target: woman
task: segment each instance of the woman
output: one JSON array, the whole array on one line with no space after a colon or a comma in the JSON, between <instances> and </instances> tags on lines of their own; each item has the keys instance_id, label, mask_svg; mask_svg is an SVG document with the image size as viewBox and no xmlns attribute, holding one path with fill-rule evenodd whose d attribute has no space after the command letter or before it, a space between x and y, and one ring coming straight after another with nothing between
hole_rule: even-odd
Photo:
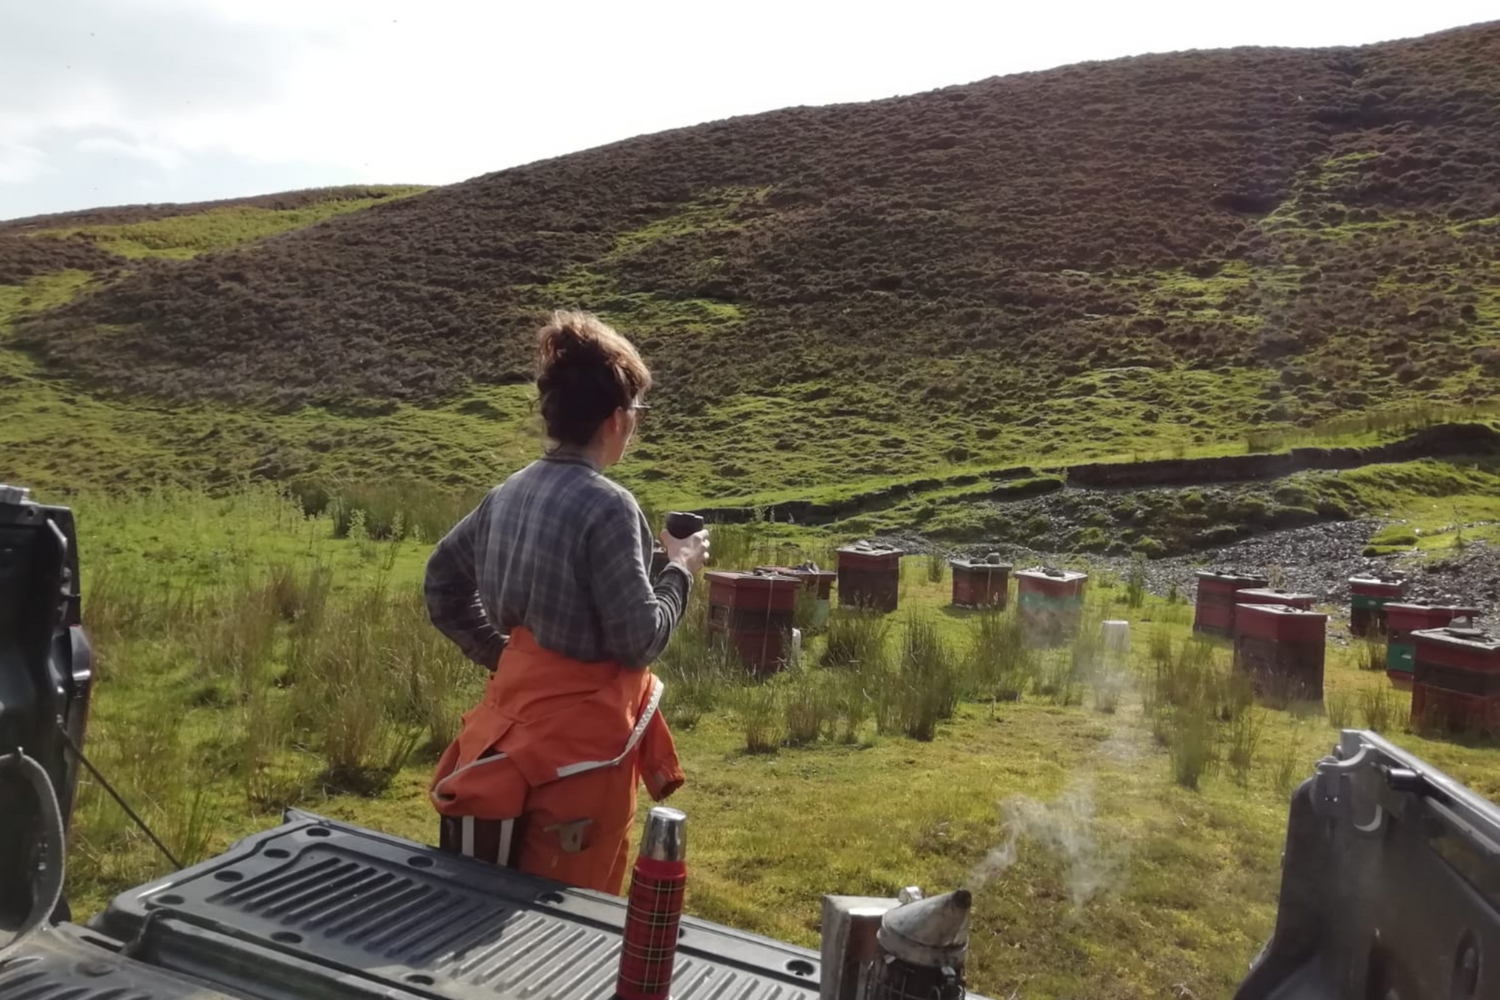
<instances>
[{"instance_id":1,"label":"woman","mask_svg":"<svg viewBox=\"0 0 1500 1000\"><path fill-rule=\"evenodd\" d=\"M624 879L638 780L660 801L684 781L659 705L661 686L647 668L662 652L685 611L694 576L709 556L707 532L683 540L661 533L669 562L653 584L648 573L653 546L649 525L632 495L602 473L622 458L642 417L651 376L631 342L589 314L558 312L540 332L537 386L550 445L544 456L498 486L438 544L427 566L425 590L430 618L469 658L495 672L479 705L464 716L462 731L440 760L430 793L441 819L443 847L576 885L618 894Z\"/></svg>"}]
</instances>

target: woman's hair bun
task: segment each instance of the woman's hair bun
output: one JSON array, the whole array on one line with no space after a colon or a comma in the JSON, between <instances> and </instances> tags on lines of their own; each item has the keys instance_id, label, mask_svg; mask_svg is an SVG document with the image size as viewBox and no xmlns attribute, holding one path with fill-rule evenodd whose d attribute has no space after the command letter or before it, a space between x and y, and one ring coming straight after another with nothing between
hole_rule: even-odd
<instances>
[{"instance_id":1,"label":"woman's hair bun","mask_svg":"<svg viewBox=\"0 0 1500 1000\"><path fill-rule=\"evenodd\" d=\"M618 408L628 406L651 386L651 374L630 341L591 313L557 310L539 332L537 382L542 413L549 437L556 442L581 446L590 443L601 424Z\"/></svg>"},{"instance_id":2,"label":"woman's hair bun","mask_svg":"<svg viewBox=\"0 0 1500 1000\"><path fill-rule=\"evenodd\" d=\"M578 313L556 312L551 323L541 329L539 340L539 376L560 365L606 363L607 356L599 337L600 330L610 329L592 317Z\"/></svg>"}]
</instances>

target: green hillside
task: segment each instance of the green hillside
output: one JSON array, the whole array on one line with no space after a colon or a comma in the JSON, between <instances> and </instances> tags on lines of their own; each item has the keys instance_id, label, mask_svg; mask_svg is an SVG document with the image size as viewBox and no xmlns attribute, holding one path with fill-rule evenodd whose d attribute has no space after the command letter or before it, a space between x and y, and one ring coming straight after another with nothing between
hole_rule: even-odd
<instances>
[{"instance_id":1,"label":"green hillside","mask_svg":"<svg viewBox=\"0 0 1500 1000\"><path fill-rule=\"evenodd\" d=\"M439 188L337 189L199 206L138 206L0 224L1 475L59 488L168 481L215 486L253 476L301 484L415 484L466 494L495 482L537 448L528 380L531 330L553 306L591 307L638 339L659 377L652 418L621 475L649 504L747 508L805 502L882 515L849 526L936 528L956 539L983 529L983 520L949 510L931 527L918 509L967 505L977 484L1090 459L1190 458L1311 445L1370 445L1437 422L1489 418L1500 368L1500 24L1362 48L1197 52L1079 65L861 105L791 109L648 136Z\"/></svg>"}]
</instances>

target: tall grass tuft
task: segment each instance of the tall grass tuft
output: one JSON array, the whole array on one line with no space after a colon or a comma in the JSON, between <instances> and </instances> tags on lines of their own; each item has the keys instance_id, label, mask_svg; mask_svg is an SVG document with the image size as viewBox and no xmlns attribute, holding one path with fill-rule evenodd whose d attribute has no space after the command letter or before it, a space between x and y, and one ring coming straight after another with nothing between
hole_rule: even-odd
<instances>
[{"instance_id":1,"label":"tall grass tuft","mask_svg":"<svg viewBox=\"0 0 1500 1000\"><path fill-rule=\"evenodd\" d=\"M1114 714L1118 710L1126 682L1125 674L1121 671L1107 667L1098 671L1092 680L1093 706L1096 711L1106 714Z\"/></svg>"},{"instance_id":2,"label":"tall grass tuft","mask_svg":"<svg viewBox=\"0 0 1500 1000\"><path fill-rule=\"evenodd\" d=\"M1358 640L1355 649L1356 664L1359 669L1366 671L1385 671L1387 667L1387 648L1385 642L1378 639L1366 638Z\"/></svg>"},{"instance_id":3,"label":"tall grass tuft","mask_svg":"<svg viewBox=\"0 0 1500 1000\"><path fill-rule=\"evenodd\" d=\"M1409 707L1403 704L1401 698L1390 688L1384 685L1364 688L1359 694L1359 710L1365 728L1382 733L1386 733L1406 726L1409 720Z\"/></svg>"},{"instance_id":4,"label":"tall grass tuft","mask_svg":"<svg viewBox=\"0 0 1500 1000\"><path fill-rule=\"evenodd\" d=\"M1029 687L1036 672L1038 653L1025 642L1022 625L1017 615L1007 615L989 608L970 618L968 658L965 671L965 692L969 697L992 703L1017 701Z\"/></svg>"},{"instance_id":5,"label":"tall grass tuft","mask_svg":"<svg viewBox=\"0 0 1500 1000\"><path fill-rule=\"evenodd\" d=\"M1198 705L1210 711L1217 705L1221 684L1215 650L1211 644L1196 638L1187 640L1173 651L1169 640L1159 645L1154 634L1152 640L1152 675L1149 679L1150 701L1155 704L1179 707Z\"/></svg>"},{"instance_id":6,"label":"tall grass tuft","mask_svg":"<svg viewBox=\"0 0 1500 1000\"><path fill-rule=\"evenodd\" d=\"M1340 730L1348 728L1353 719L1353 697L1346 691L1341 690L1328 693L1324 701L1328 722L1332 727Z\"/></svg>"},{"instance_id":7,"label":"tall grass tuft","mask_svg":"<svg viewBox=\"0 0 1500 1000\"><path fill-rule=\"evenodd\" d=\"M209 856L216 832L222 825L222 811L210 796L206 786L199 784L193 790L184 807L170 813L168 825L162 835L176 857L185 865L194 865Z\"/></svg>"},{"instance_id":8,"label":"tall grass tuft","mask_svg":"<svg viewBox=\"0 0 1500 1000\"><path fill-rule=\"evenodd\" d=\"M1193 706L1175 708L1171 714L1171 733L1170 756L1174 780L1183 787L1194 790L1199 788L1202 776L1213 768L1216 761L1216 727L1212 719Z\"/></svg>"},{"instance_id":9,"label":"tall grass tuft","mask_svg":"<svg viewBox=\"0 0 1500 1000\"><path fill-rule=\"evenodd\" d=\"M270 657L277 636L276 629L279 618L276 580L262 581L245 576L218 590L193 629L192 658L196 664L210 676L233 678L242 691L261 684L263 669Z\"/></svg>"},{"instance_id":10,"label":"tall grass tuft","mask_svg":"<svg viewBox=\"0 0 1500 1000\"><path fill-rule=\"evenodd\" d=\"M1164 748L1170 748L1172 741L1172 708L1162 705L1154 705L1147 710L1147 715L1150 725L1150 730L1154 743L1158 746Z\"/></svg>"},{"instance_id":11,"label":"tall grass tuft","mask_svg":"<svg viewBox=\"0 0 1500 1000\"><path fill-rule=\"evenodd\" d=\"M663 655L653 666L653 671L664 681L663 711L673 726L689 729L697 725L701 718L725 704L735 683L745 681L746 671L736 653L725 642L712 640L707 628L705 587L694 587L682 622Z\"/></svg>"},{"instance_id":12,"label":"tall grass tuft","mask_svg":"<svg viewBox=\"0 0 1500 1000\"><path fill-rule=\"evenodd\" d=\"M1240 713L1229 722L1226 758L1237 783L1243 787L1247 786L1264 730L1265 716L1263 711L1252 709Z\"/></svg>"},{"instance_id":13,"label":"tall grass tuft","mask_svg":"<svg viewBox=\"0 0 1500 1000\"><path fill-rule=\"evenodd\" d=\"M325 614L324 626L303 652L309 658L292 689L296 720L318 742L326 767L322 780L329 788L373 795L383 790L423 741L423 728L411 724L410 686L404 683L392 684L384 672L390 666L386 652L396 639L389 611L390 598L385 587L377 582Z\"/></svg>"},{"instance_id":14,"label":"tall grass tuft","mask_svg":"<svg viewBox=\"0 0 1500 1000\"><path fill-rule=\"evenodd\" d=\"M1291 739L1282 743L1275 759L1271 777L1272 785L1284 797L1290 796L1296 788L1307 776L1305 772L1306 763L1303 759L1300 731L1296 731Z\"/></svg>"},{"instance_id":15,"label":"tall grass tuft","mask_svg":"<svg viewBox=\"0 0 1500 1000\"><path fill-rule=\"evenodd\" d=\"M900 648L897 676L897 721L902 731L913 739L928 741L935 737L937 722L952 718L958 703L958 678L949 649L940 636L935 623L929 618L913 614L906 621Z\"/></svg>"},{"instance_id":16,"label":"tall grass tuft","mask_svg":"<svg viewBox=\"0 0 1500 1000\"><path fill-rule=\"evenodd\" d=\"M822 671L804 669L786 672L779 678L785 682L782 700L785 724L786 742L792 745L809 745L815 743L827 732L833 729L840 710L840 692L837 686L838 678Z\"/></svg>"},{"instance_id":17,"label":"tall grass tuft","mask_svg":"<svg viewBox=\"0 0 1500 1000\"><path fill-rule=\"evenodd\" d=\"M1171 632L1165 628L1158 627L1153 629L1148 640L1148 656L1151 663L1159 672L1164 664L1170 663L1173 655L1173 644Z\"/></svg>"},{"instance_id":18,"label":"tall grass tuft","mask_svg":"<svg viewBox=\"0 0 1500 1000\"><path fill-rule=\"evenodd\" d=\"M947 558L944 552L935 550L928 553L925 559L925 565L928 583L939 584L943 582L947 565Z\"/></svg>"},{"instance_id":19,"label":"tall grass tuft","mask_svg":"<svg viewBox=\"0 0 1500 1000\"><path fill-rule=\"evenodd\" d=\"M1082 704L1085 690L1085 686L1071 657L1059 651L1049 650L1043 655L1035 686L1036 693L1051 700L1053 704L1064 706Z\"/></svg>"},{"instance_id":20,"label":"tall grass tuft","mask_svg":"<svg viewBox=\"0 0 1500 1000\"><path fill-rule=\"evenodd\" d=\"M774 751L781 741L781 708L778 688L774 684L753 682L734 688L732 706L743 733L745 749L751 753L768 753Z\"/></svg>"},{"instance_id":21,"label":"tall grass tuft","mask_svg":"<svg viewBox=\"0 0 1500 1000\"><path fill-rule=\"evenodd\" d=\"M1132 560L1131 565L1126 577L1126 585L1125 604L1131 608L1139 608L1143 606L1147 591L1147 583L1146 560L1144 555L1136 554Z\"/></svg>"},{"instance_id":22,"label":"tall grass tuft","mask_svg":"<svg viewBox=\"0 0 1500 1000\"><path fill-rule=\"evenodd\" d=\"M835 685L838 701L837 738L842 744L854 744L860 742L862 729L875 714L880 692L888 682L888 675L884 663L863 666L860 670L840 672L836 676Z\"/></svg>"},{"instance_id":23,"label":"tall grass tuft","mask_svg":"<svg viewBox=\"0 0 1500 1000\"><path fill-rule=\"evenodd\" d=\"M876 612L850 608L842 608L831 614L821 663L831 667L849 667L880 659L889 633L889 620Z\"/></svg>"},{"instance_id":24,"label":"tall grass tuft","mask_svg":"<svg viewBox=\"0 0 1500 1000\"><path fill-rule=\"evenodd\" d=\"M422 730L426 750L435 755L449 745L458 734L461 715L478 701L489 675L485 668L470 662L440 633L430 626L425 603L420 593L408 593L395 597L388 612L392 626L384 649L391 682L405 687L404 696L392 695L393 716Z\"/></svg>"}]
</instances>

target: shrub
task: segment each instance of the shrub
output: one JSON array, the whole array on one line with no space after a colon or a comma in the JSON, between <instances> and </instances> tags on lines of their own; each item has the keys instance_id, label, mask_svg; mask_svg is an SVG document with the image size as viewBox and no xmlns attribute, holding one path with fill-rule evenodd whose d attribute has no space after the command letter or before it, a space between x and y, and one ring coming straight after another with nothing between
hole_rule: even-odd
<instances>
[{"instance_id":1,"label":"shrub","mask_svg":"<svg viewBox=\"0 0 1500 1000\"><path fill-rule=\"evenodd\" d=\"M1150 536L1143 536L1137 539L1131 547L1132 551L1148 559L1159 558L1167 554L1167 546L1159 540Z\"/></svg>"},{"instance_id":2,"label":"shrub","mask_svg":"<svg viewBox=\"0 0 1500 1000\"><path fill-rule=\"evenodd\" d=\"M371 541L398 540L409 537L427 541L438 540L479 502L481 495L477 491L459 492L446 491L426 483L395 481L388 483L366 483L298 484L296 490L309 514L323 513L331 518L335 538L348 538L358 521Z\"/></svg>"},{"instance_id":3,"label":"shrub","mask_svg":"<svg viewBox=\"0 0 1500 1000\"><path fill-rule=\"evenodd\" d=\"M1100 527L1087 527L1078 532L1074 539L1073 544L1074 549L1085 552L1099 552L1108 547L1109 541L1108 537Z\"/></svg>"}]
</instances>

